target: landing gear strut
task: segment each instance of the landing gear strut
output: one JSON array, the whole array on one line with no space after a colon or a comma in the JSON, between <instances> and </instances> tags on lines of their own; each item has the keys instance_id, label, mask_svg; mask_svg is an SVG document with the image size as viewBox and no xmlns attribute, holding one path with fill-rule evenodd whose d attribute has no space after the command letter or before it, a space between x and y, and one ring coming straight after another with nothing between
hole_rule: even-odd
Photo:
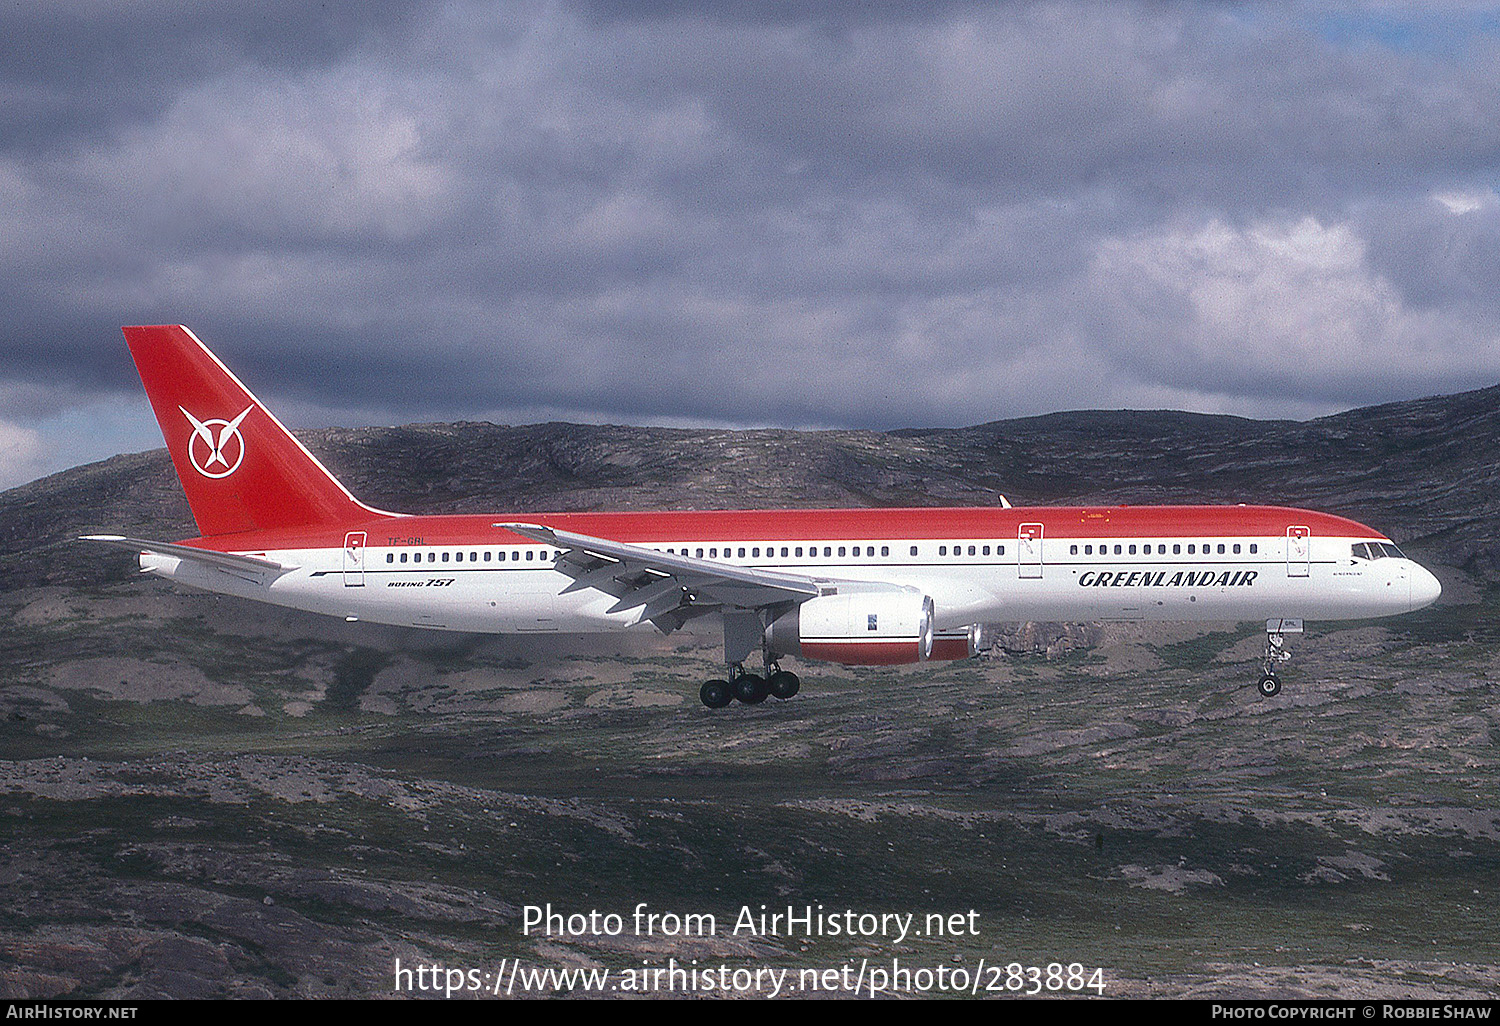
<instances>
[{"instance_id":1,"label":"landing gear strut","mask_svg":"<svg viewBox=\"0 0 1500 1026\"><path fill-rule=\"evenodd\" d=\"M1285 635L1304 632L1301 619L1274 618L1266 620L1266 634L1267 638L1262 673L1257 683L1257 691L1262 697L1273 698L1282 691L1282 683L1275 671L1279 665L1291 659L1291 653L1285 649Z\"/></svg>"}]
</instances>

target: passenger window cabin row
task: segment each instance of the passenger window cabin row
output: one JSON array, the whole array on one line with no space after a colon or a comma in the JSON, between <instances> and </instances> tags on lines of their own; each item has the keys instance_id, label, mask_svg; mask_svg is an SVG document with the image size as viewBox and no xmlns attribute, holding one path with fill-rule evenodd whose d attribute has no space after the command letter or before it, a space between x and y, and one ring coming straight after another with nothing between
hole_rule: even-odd
<instances>
[{"instance_id":1,"label":"passenger window cabin row","mask_svg":"<svg viewBox=\"0 0 1500 1026\"><path fill-rule=\"evenodd\" d=\"M776 546L724 546L720 546L668 547L666 553L702 559L813 559L822 558L876 558L877 547L873 545L799 546ZM561 554L561 550L529 547L497 550L435 550L387 552L385 560L388 564L478 563L555 561ZM1114 543L1112 547L1106 543L1071 543L1068 550L1072 556L1167 555L1167 543ZM937 545L937 556L970 557L1005 556L1005 544L956 544ZM1171 555L1207 555L1242 554L1242 543L1171 543ZM1353 554L1366 559L1401 555L1394 545L1372 543L1354 545ZM890 545L880 545L878 551L879 557L890 558ZM921 546L910 545L909 556L918 558ZM1258 554L1258 543L1248 543L1248 554Z\"/></svg>"},{"instance_id":2,"label":"passenger window cabin row","mask_svg":"<svg viewBox=\"0 0 1500 1026\"><path fill-rule=\"evenodd\" d=\"M487 550L469 550L466 555L464 551L438 551L387 553L385 562L390 563L447 563L507 561L507 550ZM509 559L515 561L557 560L561 550L528 548L510 550Z\"/></svg>"},{"instance_id":3,"label":"passenger window cabin row","mask_svg":"<svg viewBox=\"0 0 1500 1026\"><path fill-rule=\"evenodd\" d=\"M1242 554L1242 543L1217 543L1216 550L1214 543L1185 543L1186 554L1195 555L1200 553L1204 555L1215 554ZM1152 555L1154 546L1156 555L1167 555L1168 547L1166 543L1145 543L1139 545L1142 555ZM1115 543L1113 547L1113 555L1137 555L1138 544L1129 544ZM1172 543L1170 552L1174 555L1182 555L1184 550L1184 543ZM1082 544L1082 554L1086 556L1094 555L1096 546L1092 544ZM1097 544L1098 555L1102 556L1111 554L1109 544ZM1247 551L1251 554L1258 554L1258 543L1249 543ZM1070 555L1080 555L1080 544L1071 544Z\"/></svg>"},{"instance_id":4,"label":"passenger window cabin row","mask_svg":"<svg viewBox=\"0 0 1500 1026\"><path fill-rule=\"evenodd\" d=\"M411 552L387 552L385 560L388 564L474 563L557 560L561 550L528 548L506 550L457 550L427 550ZM666 553L708 559L818 559L821 547L813 546L780 546L779 550L774 546L724 546L720 546L668 547ZM826 545L821 548L821 558L876 558L877 545ZM967 555L976 556L1005 555L1006 545L968 544ZM965 546L955 543L951 548L952 557L965 555ZM878 557L889 558L891 550L889 545L879 545ZM938 555L945 557L950 555L950 545L938 545ZM909 556L920 556L920 547L912 544L909 548Z\"/></svg>"},{"instance_id":5,"label":"passenger window cabin row","mask_svg":"<svg viewBox=\"0 0 1500 1026\"><path fill-rule=\"evenodd\" d=\"M877 547L872 545L826 545L821 547L821 558L876 558ZM806 546L780 546L778 558L776 546L765 546L765 559L818 559L820 551L819 545ZM668 553L698 558L721 559L718 546L690 548L667 548ZM754 546L748 547L724 546L723 559L742 558L761 559L762 548ZM967 555L991 555L992 545L967 545ZM964 546L954 543L951 554L956 557L964 554ZM889 558L890 545L880 545L878 549L880 557ZM909 556L914 557L920 556L920 547L912 544L909 548ZM938 547L938 556L949 556L949 546L945 544ZM1005 545L998 545L993 548L996 555L1005 555Z\"/></svg>"}]
</instances>

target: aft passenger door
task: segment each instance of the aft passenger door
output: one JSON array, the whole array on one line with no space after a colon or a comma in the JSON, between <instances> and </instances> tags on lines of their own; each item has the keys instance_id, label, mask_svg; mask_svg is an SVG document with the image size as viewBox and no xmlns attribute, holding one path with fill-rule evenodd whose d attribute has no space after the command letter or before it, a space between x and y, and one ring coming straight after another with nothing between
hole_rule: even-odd
<instances>
[{"instance_id":1,"label":"aft passenger door","mask_svg":"<svg viewBox=\"0 0 1500 1026\"><path fill-rule=\"evenodd\" d=\"M1043 542L1043 525L1039 523L1021 524L1018 530L1018 562L1020 578L1041 578L1043 574L1042 546Z\"/></svg>"},{"instance_id":2,"label":"aft passenger door","mask_svg":"<svg viewBox=\"0 0 1500 1026\"><path fill-rule=\"evenodd\" d=\"M1292 526L1287 529L1287 572L1289 577L1308 577L1310 569L1310 528L1306 526Z\"/></svg>"},{"instance_id":3,"label":"aft passenger door","mask_svg":"<svg viewBox=\"0 0 1500 1026\"><path fill-rule=\"evenodd\" d=\"M367 536L366 532L351 532L346 535L343 554L344 583L346 587L362 587L364 583L365 552Z\"/></svg>"}]
</instances>

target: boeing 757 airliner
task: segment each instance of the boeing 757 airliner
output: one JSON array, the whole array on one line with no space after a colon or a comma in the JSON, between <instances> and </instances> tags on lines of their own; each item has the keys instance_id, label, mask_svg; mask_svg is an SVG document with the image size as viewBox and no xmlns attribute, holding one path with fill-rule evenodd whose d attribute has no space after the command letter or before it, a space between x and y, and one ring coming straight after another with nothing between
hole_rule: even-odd
<instances>
[{"instance_id":1,"label":"boeing 757 airliner","mask_svg":"<svg viewBox=\"0 0 1500 1026\"><path fill-rule=\"evenodd\" d=\"M1346 518L1299 509L1266 506L1030 507L948 508L403 515L360 503L185 326L167 325L123 329L202 536L168 543L113 535L88 537L137 552L142 570L197 588L361 621L457 631L507 633L608 633L647 624L668 633L705 614L722 622L726 676L702 684L699 697L710 707L791 698L800 688L798 675L779 666L782 656L852 665L891 665L966 658L979 651L987 622L1037 620L1267 621L1267 645L1259 691L1278 695L1285 634L1302 630L1302 621L1376 617L1419 609L1437 600L1440 583L1379 532ZM757 649L764 660L762 674L743 666Z\"/></svg>"}]
</instances>

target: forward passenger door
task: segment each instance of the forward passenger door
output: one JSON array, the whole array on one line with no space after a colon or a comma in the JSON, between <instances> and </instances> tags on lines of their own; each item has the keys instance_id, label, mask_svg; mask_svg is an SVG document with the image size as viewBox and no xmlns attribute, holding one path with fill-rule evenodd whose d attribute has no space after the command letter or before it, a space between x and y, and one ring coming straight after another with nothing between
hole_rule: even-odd
<instances>
[{"instance_id":1,"label":"forward passenger door","mask_svg":"<svg viewBox=\"0 0 1500 1026\"><path fill-rule=\"evenodd\" d=\"M1292 526L1287 529L1287 572L1289 577L1308 577L1310 570L1310 528L1305 526Z\"/></svg>"}]
</instances>

